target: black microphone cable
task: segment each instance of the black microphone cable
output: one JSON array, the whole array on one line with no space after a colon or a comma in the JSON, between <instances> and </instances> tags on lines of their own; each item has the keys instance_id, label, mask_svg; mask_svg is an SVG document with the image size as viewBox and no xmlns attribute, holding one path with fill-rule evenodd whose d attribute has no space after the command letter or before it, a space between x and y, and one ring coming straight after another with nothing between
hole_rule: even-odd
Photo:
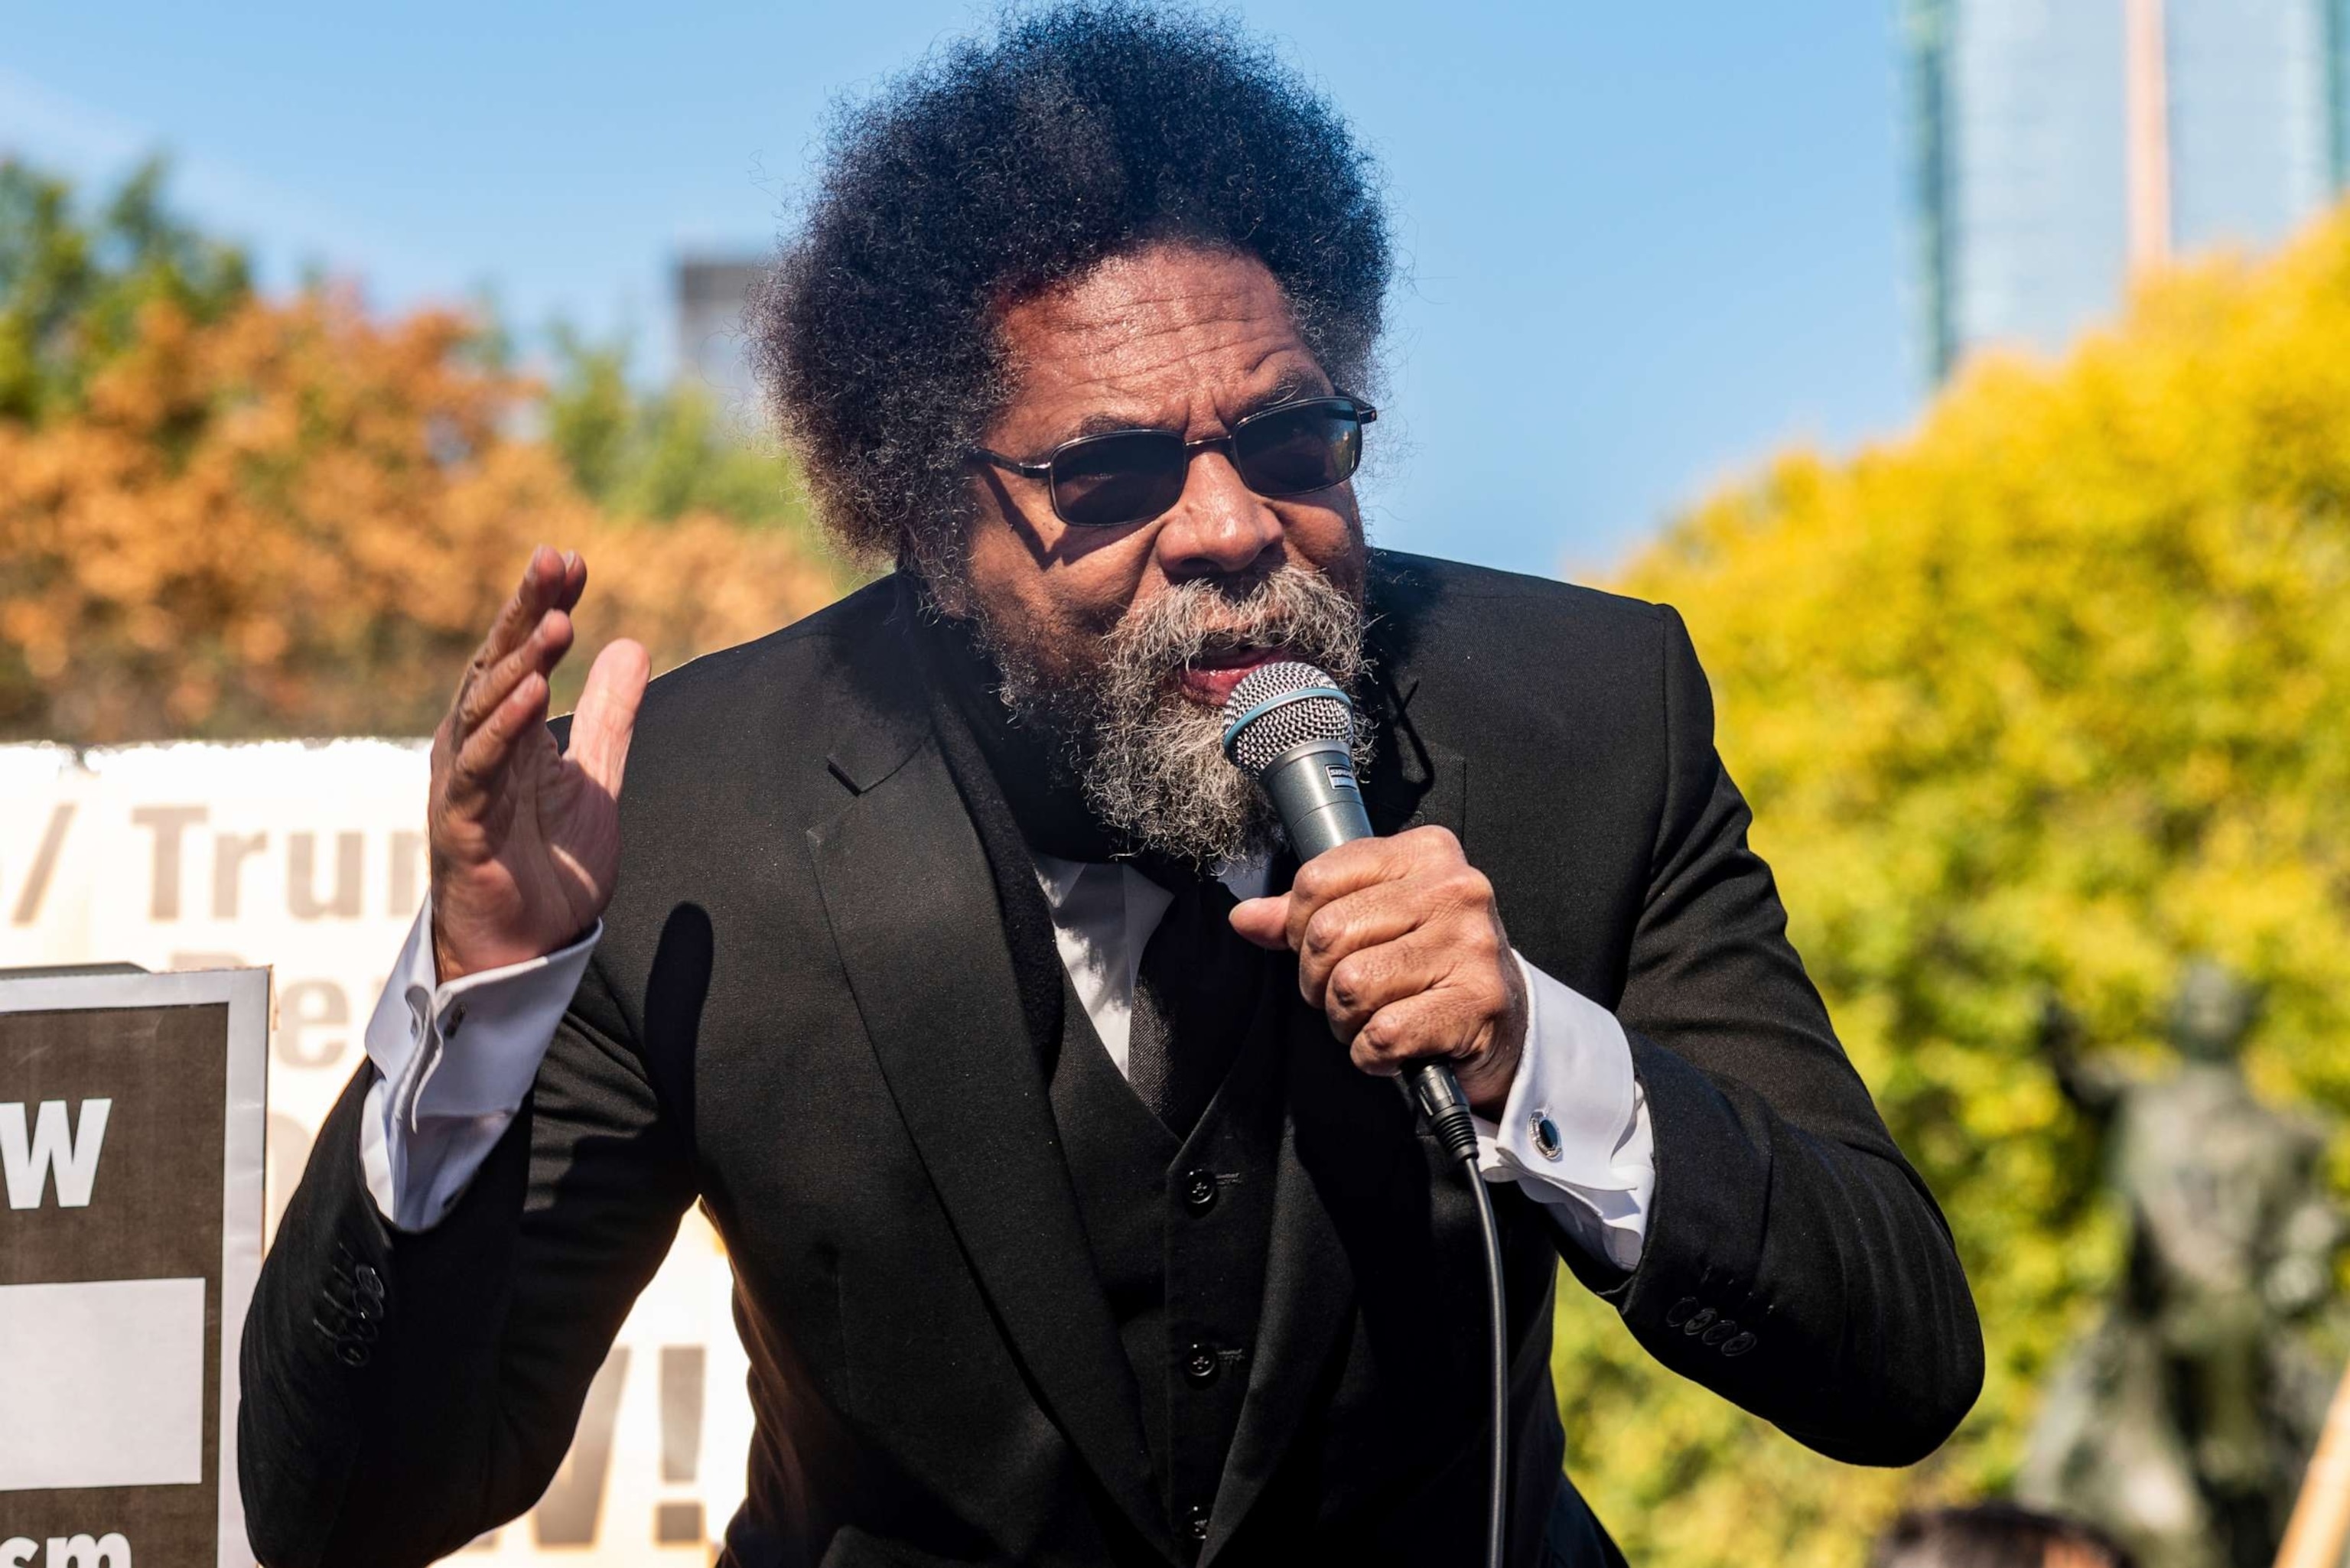
<instances>
[{"instance_id":1,"label":"black microphone cable","mask_svg":"<svg viewBox=\"0 0 2350 1568\"><path fill-rule=\"evenodd\" d=\"M1374 836L1353 769L1353 702L1325 671L1306 663L1285 661L1261 666L1243 678L1226 700L1223 753L1263 790L1274 807L1300 864L1340 844ZM1441 1063L1417 1063L1404 1068L1399 1081L1408 1099L1425 1116L1441 1147L1462 1167L1478 1216L1486 1274L1491 1382L1489 1485L1485 1561L1489 1568L1502 1568L1509 1447L1505 1293L1497 1222L1479 1167L1477 1137L1471 1113L1451 1069Z\"/></svg>"},{"instance_id":2,"label":"black microphone cable","mask_svg":"<svg viewBox=\"0 0 2350 1568\"><path fill-rule=\"evenodd\" d=\"M1407 1096L1416 1102L1441 1146L1461 1167L1475 1205L1482 1240L1487 1291L1490 1377L1490 1438L1486 1557L1487 1568L1503 1568L1508 1456L1508 1392L1504 1280L1497 1224L1490 1194L1480 1170L1478 1141L1471 1113L1449 1066L1430 1063L1404 1070Z\"/></svg>"}]
</instances>

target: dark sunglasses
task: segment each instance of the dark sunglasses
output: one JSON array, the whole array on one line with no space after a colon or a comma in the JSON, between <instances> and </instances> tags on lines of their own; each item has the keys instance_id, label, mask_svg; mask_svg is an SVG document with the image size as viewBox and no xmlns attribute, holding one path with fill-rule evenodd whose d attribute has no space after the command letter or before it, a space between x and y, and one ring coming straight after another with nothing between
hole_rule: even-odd
<instances>
[{"instance_id":1,"label":"dark sunglasses","mask_svg":"<svg viewBox=\"0 0 2350 1568\"><path fill-rule=\"evenodd\" d=\"M1154 429L1124 430L1079 438L1056 446L1042 462L1022 462L986 449L976 450L974 457L1031 479L1047 481L1054 512L1064 523L1079 527L1112 527L1147 521L1173 508L1186 485L1191 457L1211 448L1225 449L1243 483L1262 497L1281 498L1327 489L1350 478L1360 463L1363 427L1377 420L1377 408L1352 397L1340 394L1296 400L1268 408L1234 422L1224 436L1186 442L1178 431Z\"/></svg>"}]
</instances>

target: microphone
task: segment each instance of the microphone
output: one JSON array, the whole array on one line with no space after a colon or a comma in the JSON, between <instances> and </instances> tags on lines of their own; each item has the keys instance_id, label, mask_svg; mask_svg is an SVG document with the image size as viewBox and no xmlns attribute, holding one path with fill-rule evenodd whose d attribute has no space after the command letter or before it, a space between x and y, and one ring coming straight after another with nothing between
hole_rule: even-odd
<instances>
[{"instance_id":1,"label":"microphone","mask_svg":"<svg viewBox=\"0 0 2350 1568\"><path fill-rule=\"evenodd\" d=\"M1354 712L1351 700L1322 669L1299 661L1280 661L1259 667L1242 679L1226 700L1222 750L1227 758L1255 782L1270 800L1301 863L1349 841L1374 836L1353 763ZM1447 1151L1457 1160L1475 1161L1478 1147L1472 1115L1451 1069L1442 1062L1418 1062L1403 1067L1400 1080Z\"/></svg>"},{"instance_id":2,"label":"microphone","mask_svg":"<svg viewBox=\"0 0 2350 1568\"><path fill-rule=\"evenodd\" d=\"M1222 752L1267 794L1301 863L1347 842L1373 836L1352 762L1353 705L1326 672L1301 661L1281 661L1263 666L1244 676L1227 698ZM1502 1568L1509 1445L1505 1293L1498 1226L1477 1165L1477 1138L1471 1114L1451 1068L1441 1062L1418 1062L1403 1068L1399 1080L1408 1099L1416 1103L1448 1154L1464 1167L1479 1225L1487 1288L1489 1466L1484 1560L1489 1568Z\"/></svg>"}]
</instances>

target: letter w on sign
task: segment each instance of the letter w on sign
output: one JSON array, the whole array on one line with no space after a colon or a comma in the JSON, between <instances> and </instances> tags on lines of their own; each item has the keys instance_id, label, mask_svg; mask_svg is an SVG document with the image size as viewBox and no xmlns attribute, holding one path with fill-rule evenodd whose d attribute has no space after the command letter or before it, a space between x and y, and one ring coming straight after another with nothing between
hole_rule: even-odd
<instances>
[{"instance_id":1,"label":"letter w on sign","mask_svg":"<svg viewBox=\"0 0 2350 1568\"><path fill-rule=\"evenodd\" d=\"M26 1105L19 1103L0 1103L0 1175L4 1175L8 1204L13 1210L38 1208L50 1173L54 1171L57 1204L62 1208L87 1207L89 1201L111 1103L109 1098L91 1098L81 1102L78 1128L69 1131L66 1101L40 1101L28 1137Z\"/></svg>"}]
</instances>

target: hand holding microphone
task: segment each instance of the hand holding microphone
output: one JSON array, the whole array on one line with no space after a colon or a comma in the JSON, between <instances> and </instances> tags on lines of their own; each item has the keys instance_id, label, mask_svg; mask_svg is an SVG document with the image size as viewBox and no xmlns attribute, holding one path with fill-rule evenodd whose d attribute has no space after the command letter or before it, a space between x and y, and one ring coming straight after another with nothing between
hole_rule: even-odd
<instances>
[{"instance_id":1,"label":"hand holding microphone","mask_svg":"<svg viewBox=\"0 0 2350 1568\"><path fill-rule=\"evenodd\" d=\"M1523 1046L1528 1017L1527 992L1485 877L1468 863L1457 837L1441 826L1423 826L1387 838L1372 837L1351 769L1352 709L1322 672L1306 664L1266 665L1243 680L1227 702L1226 752L1273 797L1302 864L1287 894L1242 902L1231 916L1234 930L1259 946L1296 951L1302 994L1323 1012L1359 1069L1387 1076L1423 1062L1450 1066L1471 1106L1492 1119L1503 1109Z\"/></svg>"}]
</instances>

